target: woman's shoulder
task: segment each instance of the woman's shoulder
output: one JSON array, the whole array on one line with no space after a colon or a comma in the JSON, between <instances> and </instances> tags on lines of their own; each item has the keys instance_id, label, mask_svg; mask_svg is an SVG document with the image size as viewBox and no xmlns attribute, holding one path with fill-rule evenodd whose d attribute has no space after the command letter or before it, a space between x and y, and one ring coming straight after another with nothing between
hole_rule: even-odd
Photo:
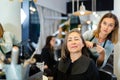
<instances>
[{"instance_id":1,"label":"woman's shoulder","mask_svg":"<svg viewBox=\"0 0 120 80\"><path fill-rule=\"evenodd\" d=\"M85 34L90 34L94 32L94 30L88 30L83 33Z\"/></svg>"},{"instance_id":2,"label":"woman's shoulder","mask_svg":"<svg viewBox=\"0 0 120 80\"><path fill-rule=\"evenodd\" d=\"M6 38L10 39L13 39L14 38L14 34L10 32L6 31L5 31L3 35L4 40L5 38L8 39Z\"/></svg>"},{"instance_id":3,"label":"woman's shoulder","mask_svg":"<svg viewBox=\"0 0 120 80\"><path fill-rule=\"evenodd\" d=\"M84 39L86 40L90 40L93 36L94 30L88 30L84 32L83 35Z\"/></svg>"},{"instance_id":4,"label":"woman's shoulder","mask_svg":"<svg viewBox=\"0 0 120 80\"><path fill-rule=\"evenodd\" d=\"M47 47L43 47L42 50L47 50L48 48Z\"/></svg>"},{"instance_id":5,"label":"woman's shoulder","mask_svg":"<svg viewBox=\"0 0 120 80\"><path fill-rule=\"evenodd\" d=\"M111 40L107 40L107 45L113 45L112 41Z\"/></svg>"},{"instance_id":6,"label":"woman's shoulder","mask_svg":"<svg viewBox=\"0 0 120 80\"><path fill-rule=\"evenodd\" d=\"M106 45L105 43L106 46L112 48L110 49L114 48L114 44L111 42L113 41L107 40Z\"/></svg>"},{"instance_id":7,"label":"woman's shoulder","mask_svg":"<svg viewBox=\"0 0 120 80\"><path fill-rule=\"evenodd\" d=\"M73 70L72 74L82 74L88 71L90 64L91 66L92 59L91 59L88 57L83 55L80 59L79 57L79 60L78 60L73 64L72 69L73 67L72 72ZM76 70L76 68L77 68L77 69Z\"/></svg>"},{"instance_id":8,"label":"woman's shoulder","mask_svg":"<svg viewBox=\"0 0 120 80\"><path fill-rule=\"evenodd\" d=\"M51 51L51 48L47 47L43 47L42 50L43 51Z\"/></svg>"},{"instance_id":9,"label":"woman's shoulder","mask_svg":"<svg viewBox=\"0 0 120 80\"><path fill-rule=\"evenodd\" d=\"M8 31L4 31L4 34L12 34L12 33Z\"/></svg>"},{"instance_id":10,"label":"woman's shoulder","mask_svg":"<svg viewBox=\"0 0 120 80\"><path fill-rule=\"evenodd\" d=\"M41 54L48 54L49 52L49 48L43 47L45 48L42 48Z\"/></svg>"},{"instance_id":11,"label":"woman's shoulder","mask_svg":"<svg viewBox=\"0 0 120 80\"><path fill-rule=\"evenodd\" d=\"M86 72L91 62L91 59L89 57L82 55L80 58L73 63L72 64L72 74L81 74L85 72ZM58 67L58 68L60 71L65 73L69 67L71 63L71 60L69 59L65 59L67 60L60 60Z\"/></svg>"},{"instance_id":12,"label":"woman's shoulder","mask_svg":"<svg viewBox=\"0 0 120 80\"><path fill-rule=\"evenodd\" d=\"M13 33L6 31L5 31L3 35L4 36L8 36L13 37L15 35Z\"/></svg>"}]
</instances>

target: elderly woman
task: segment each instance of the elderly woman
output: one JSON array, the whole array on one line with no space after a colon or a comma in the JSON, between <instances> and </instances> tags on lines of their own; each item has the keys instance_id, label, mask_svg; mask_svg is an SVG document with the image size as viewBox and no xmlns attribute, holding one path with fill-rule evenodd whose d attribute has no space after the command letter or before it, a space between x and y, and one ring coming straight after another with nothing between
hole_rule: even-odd
<instances>
[{"instance_id":1,"label":"elderly woman","mask_svg":"<svg viewBox=\"0 0 120 80\"><path fill-rule=\"evenodd\" d=\"M57 68L56 75L54 76L54 80L99 80L99 76L97 68L93 60L91 59L87 56L88 54L86 45L79 30L75 28L76 29L71 30L66 36L63 44L62 51L61 59L58 65L58 70Z\"/></svg>"}]
</instances>

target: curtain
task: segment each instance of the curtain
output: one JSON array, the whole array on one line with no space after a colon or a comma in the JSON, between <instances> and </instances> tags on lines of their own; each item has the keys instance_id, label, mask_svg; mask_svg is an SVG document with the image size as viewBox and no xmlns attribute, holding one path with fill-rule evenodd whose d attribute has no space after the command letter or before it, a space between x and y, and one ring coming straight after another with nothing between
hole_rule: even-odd
<instances>
[{"instance_id":1,"label":"curtain","mask_svg":"<svg viewBox=\"0 0 120 80\"><path fill-rule=\"evenodd\" d=\"M55 32L56 32L57 29L58 31L58 25L59 25L61 21L62 20L58 19L50 18L52 19L48 18L50 19L45 18L45 16L52 17L56 17L54 16L61 17L61 13L55 11L41 6L36 4L37 9L38 11L40 22L40 36L38 42L38 48L36 48L40 51L38 52L41 53L41 50L45 44L46 38L47 36L51 35Z\"/></svg>"}]
</instances>

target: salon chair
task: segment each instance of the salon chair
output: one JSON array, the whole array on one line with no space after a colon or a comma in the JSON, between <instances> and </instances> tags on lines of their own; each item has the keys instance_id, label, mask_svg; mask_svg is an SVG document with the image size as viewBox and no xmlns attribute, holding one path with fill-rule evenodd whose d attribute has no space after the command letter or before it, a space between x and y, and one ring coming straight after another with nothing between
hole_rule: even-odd
<instances>
[{"instance_id":1,"label":"salon chair","mask_svg":"<svg viewBox=\"0 0 120 80\"><path fill-rule=\"evenodd\" d=\"M112 73L108 71L102 70L104 69L101 69L99 70L100 80L117 80L117 77Z\"/></svg>"}]
</instances>

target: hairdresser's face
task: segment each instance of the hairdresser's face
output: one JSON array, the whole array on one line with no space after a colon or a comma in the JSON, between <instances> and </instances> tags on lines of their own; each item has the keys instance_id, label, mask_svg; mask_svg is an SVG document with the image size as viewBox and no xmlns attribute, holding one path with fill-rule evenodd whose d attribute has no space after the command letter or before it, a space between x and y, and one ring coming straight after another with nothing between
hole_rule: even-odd
<instances>
[{"instance_id":1,"label":"hairdresser's face","mask_svg":"<svg viewBox=\"0 0 120 80\"><path fill-rule=\"evenodd\" d=\"M103 34L107 35L113 31L115 26L115 22L114 19L110 18L104 18L102 22L101 23L101 29L100 29L102 34Z\"/></svg>"},{"instance_id":2,"label":"hairdresser's face","mask_svg":"<svg viewBox=\"0 0 120 80\"><path fill-rule=\"evenodd\" d=\"M54 48L55 42L55 38L53 37L50 42L51 46L53 46Z\"/></svg>"},{"instance_id":3,"label":"hairdresser's face","mask_svg":"<svg viewBox=\"0 0 120 80\"><path fill-rule=\"evenodd\" d=\"M70 53L76 53L81 52L81 50L84 45L80 36L77 32L73 32L69 34L67 41L67 47Z\"/></svg>"}]
</instances>

